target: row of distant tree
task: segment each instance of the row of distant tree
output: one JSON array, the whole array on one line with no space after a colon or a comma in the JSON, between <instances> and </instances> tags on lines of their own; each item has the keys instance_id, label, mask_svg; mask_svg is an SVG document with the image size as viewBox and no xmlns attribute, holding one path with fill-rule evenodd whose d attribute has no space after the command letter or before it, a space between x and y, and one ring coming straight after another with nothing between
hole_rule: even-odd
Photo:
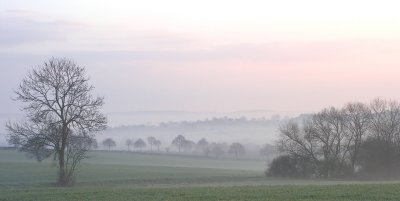
<instances>
[{"instance_id":1,"label":"row of distant tree","mask_svg":"<svg viewBox=\"0 0 400 201\"><path fill-rule=\"evenodd\" d=\"M229 145L225 143L208 142L205 138L200 139L197 143L191 140L187 139L182 135L178 135L172 140L171 145L165 148L165 152L171 152L173 147L179 153L183 152L190 153L198 153L202 154L207 157L211 157L212 156L218 158L222 157L225 153L233 155L237 159L242 156L246 154L246 149L244 145L238 142L233 143ZM128 139L125 142L128 151L134 150L137 151L144 151L145 147L149 147L148 151L155 151L160 152L161 141L152 136L149 136L146 141L140 138L135 141ZM102 141L102 145L109 150L117 145L115 141L111 138L108 138ZM270 145L265 145L261 150L259 154L268 155L274 152L274 147Z\"/></svg>"},{"instance_id":2,"label":"row of distant tree","mask_svg":"<svg viewBox=\"0 0 400 201\"><path fill-rule=\"evenodd\" d=\"M142 151L147 145L147 143L142 139L140 138L135 141L128 139L125 142L125 143L128 149L128 151L131 151L131 147L132 147L137 150ZM153 151L153 147L157 147L157 151L161 151L160 150L161 141L157 139L154 137L149 137L148 136L147 141L150 147L150 151ZM112 138L108 138L102 141L103 146L108 148L109 152L110 151L112 147L116 147L117 144L116 143Z\"/></svg>"},{"instance_id":3,"label":"row of distant tree","mask_svg":"<svg viewBox=\"0 0 400 201\"><path fill-rule=\"evenodd\" d=\"M300 123L292 121L283 125L280 129L280 138L277 145L282 155L272 161L267 172L268 175L275 176L308 177L339 178L337 177L383 177L387 178L400 177L400 103L396 101L391 101L376 99L369 104L357 103L350 103L341 108L331 107L313 115Z\"/></svg>"}]
</instances>

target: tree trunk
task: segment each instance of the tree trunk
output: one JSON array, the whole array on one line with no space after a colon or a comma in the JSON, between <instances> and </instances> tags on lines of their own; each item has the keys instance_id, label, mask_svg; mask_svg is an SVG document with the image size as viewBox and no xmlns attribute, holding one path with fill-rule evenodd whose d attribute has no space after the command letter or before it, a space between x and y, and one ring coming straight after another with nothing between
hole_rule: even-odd
<instances>
[{"instance_id":1,"label":"tree trunk","mask_svg":"<svg viewBox=\"0 0 400 201\"><path fill-rule=\"evenodd\" d=\"M70 175L70 173L68 173L68 168L66 163L65 165L65 153L67 146L68 132L68 128L65 126L64 125L62 129L61 146L59 152L59 179L58 181L59 185L63 186L67 186L71 184L72 183Z\"/></svg>"},{"instance_id":2,"label":"tree trunk","mask_svg":"<svg viewBox=\"0 0 400 201\"><path fill-rule=\"evenodd\" d=\"M65 164L64 151L62 147L59 153L59 174L58 183L63 186L67 185L66 184L66 179Z\"/></svg>"},{"instance_id":3,"label":"tree trunk","mask_svg":"<svg viewBox=\"0 0 400 201\"><path fill-rule=\"evenodd\" d=\"M67 137L64 131L67 129L63 129L63 134L62 138L61 147L59 151L59 176L58 183L63 186L64 186L68 185L69 181L68 176L66 171L65 162L65 153Z\"/></svg>"}]
</instances>

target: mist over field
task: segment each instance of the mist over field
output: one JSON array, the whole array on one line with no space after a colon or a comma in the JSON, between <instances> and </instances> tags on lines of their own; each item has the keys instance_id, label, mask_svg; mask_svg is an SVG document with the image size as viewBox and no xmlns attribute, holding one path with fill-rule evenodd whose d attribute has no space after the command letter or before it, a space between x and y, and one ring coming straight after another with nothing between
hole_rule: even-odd
<instances>
[{"instance_id":1,"label":"mist over field","mask_svg":"<svg viewBox=\"0 0 400 201\"><path fill-rule=\"evenodd\" d=\"M136 200L140 201L165 200L181 201L192 200L299 200L303 201L338 200L354 201L375 200L397 201L400 197L400 32L400 2L393 0L339 0L333 1L299 0L167 0L81 0L77 1L23 0L0 0L0 201L65 200Z\"/></svg>"},{"instance_id":2,"label":"mist over field","mask_svg":"<svg viewBox=\"0 0 400 201\"><path fill-rule=\"evenodd\" d=\"M182 134L196 141L204 137L210 140L230 143L236 141L242 141L253 144L262 145L266 143L272 143L277 138L279 125L279 121L289 117L281 117L271 111L239 111L226 113L210 112L196 112L174 111L140 111L136 112L122 112L106 113L109 121L108 128L96 137L100 143L105 138L111 137L117 140L119 149L125 149L125 140L128 139L146 138L150 136L154 136L163 140L164 146L169 145L172 139L178 134ZM232 122L228 125L222 121L218 122L214 122L211 126L195 126L195 128L188 128L183 125L173 126L173 124L189 123L193 123L205 121L211 121L217 119L243 120L250 121L252 120L264 122L261 124L236 124ZM23 114L9 113L11 114L0 114L0 125L5 125L9 121L18 121L24 118ZM6 139L6 129L2 126L0 129L0 146L8 146ZM161 126L170 124L169 126Z\"/></svg>"}]
</instances>

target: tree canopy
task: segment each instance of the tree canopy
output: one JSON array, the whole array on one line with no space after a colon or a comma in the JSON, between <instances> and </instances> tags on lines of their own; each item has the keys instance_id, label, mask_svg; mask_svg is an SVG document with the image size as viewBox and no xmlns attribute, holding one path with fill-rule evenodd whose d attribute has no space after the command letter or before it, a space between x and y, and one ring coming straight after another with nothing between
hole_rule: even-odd
<instances>
[{"instance_id":1,"label":"tree canopy","mask_svg":"<svg viewBox=\"0 0 400 201\"><path fill-rule=\"evenodd\" d=\"M173 145L177 147L178 148L178 152L180 152L182 147L183 147L186 140L186 138L182 135L178 135L177 137L173 139L172 144Z\"/></svg>"}]
</instances>

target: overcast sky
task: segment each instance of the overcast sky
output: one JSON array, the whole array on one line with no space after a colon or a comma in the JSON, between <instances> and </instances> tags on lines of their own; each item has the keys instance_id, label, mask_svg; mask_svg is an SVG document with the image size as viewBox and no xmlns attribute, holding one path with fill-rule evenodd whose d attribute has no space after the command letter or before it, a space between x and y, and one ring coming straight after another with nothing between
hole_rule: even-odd
<instances>
[{"instance_id":1,"label":"overcast sky","mask_svg":"<svg viewBox=\"0 0 400 201\"><path fill-rule=\"evenodd\" d=\"M77 63L86 67L92 83L96 88L96 93L106 97L105 112L156 110L215 111L220 112L250 110L272 110L277 113L295 115L300 113L317 111L327 106L339 106L350 101L367 102L376 97L400 100L400 4L395 1L367 1L337 0L333 1L307 0L252 1L212 0L193 1L187 0L106 1L96 0L57 1L47 0L0 0L0 113L18 113L18 105L10 99L16 87L28 70L53 56L73 58Z\"/></svg>"}]
</instances>

